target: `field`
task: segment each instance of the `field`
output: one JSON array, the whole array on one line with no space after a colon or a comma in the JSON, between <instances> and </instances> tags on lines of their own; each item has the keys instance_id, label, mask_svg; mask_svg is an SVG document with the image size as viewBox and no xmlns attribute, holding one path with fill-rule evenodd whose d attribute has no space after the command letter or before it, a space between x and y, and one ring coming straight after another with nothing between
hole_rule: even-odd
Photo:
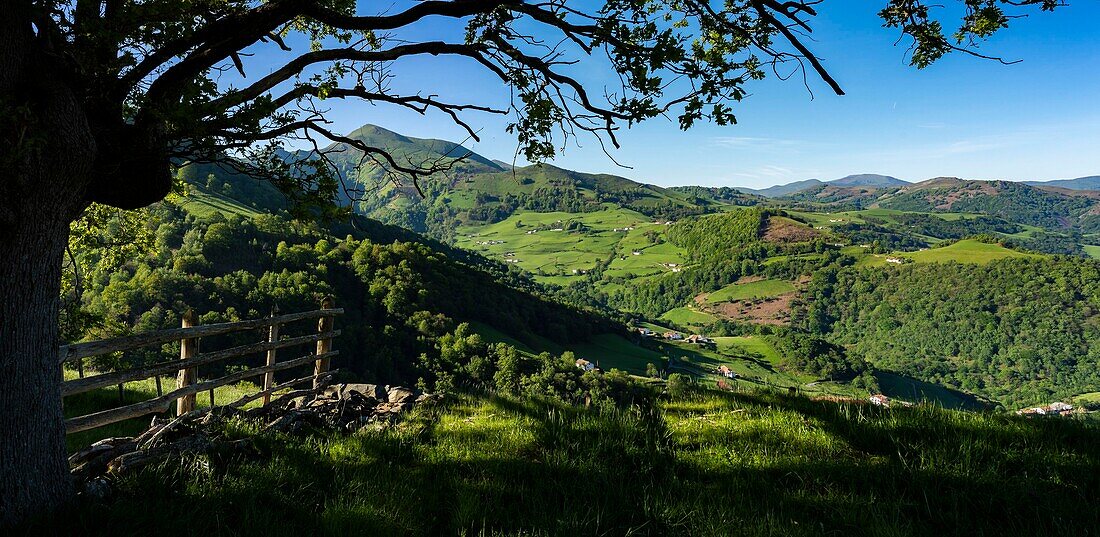
<instances>
[{"instance_id":1,"label":"field","mask_svg":"<svg viewBox=\"0 0 1100 537\"><path fill-rule=\"evenodd\" d=\"M259 216L259 212L233 199L210 190L202 186L196 185L189 185L190 192L185 196L179 198L178 204L189 212L201 217L206 217L216 212L220 212L227 215L234 214L249 217Z\"/></svg>"},{"instance_id":2,"label":"field","mask_svg":"<svg viewBox=\"0 0 1100 537\"><path fill-rule=\"evenodd\" d=\"M908 377L884 371L876 371L875 375L881 389L882 393L893 399L901 399L907 401L927 401L949 409L973 410L982 410L988 408L972 396L937 385L924 382Z\"/></svg>"},{"instance_id":3,"label":"field","mask_svg":"<svg viewBox=\"0 0 1100 537\"><path fill-rule=\"evenodd\" d=\"M749 300L773 297L797 290L791 283L785 281L768 279L745 283L735 283L707 295L706 302L715 303L739 300Z\"/></svg>"},{"instance_id":4,"label":"field","mask_svg":"<svg viewBox=\"0 0 1100 537\"><path fill-rule=\"evenodd\" d=\"M1039 258L1041 254L1026 253L1004 247L1000 245L967 239L958 241L947 246L912 252L901 252L889 254L873 254L860 259L856 266L889 266L888 258L895 258L908 259L918 263L943 263L947 262L983 264L1000 259L1013 258Z\"/></svg>"},{"instance_id":5,"label":"field","mask_svg":"<svg viewBox=\"0 0 1100 537\"><path fill-rule=\"evenodd\" d=\"M1092 392L1079 395L1073 398L1073 402L1079 405L1090 404L1100 404L1100 392Z\"/></svg>"},{"instance_id":6,"label":"field","mask_svg":"<svg viewBox=\"0 0 1100 537\"><path fill-rule=\"evenodd\" d=\"M696 327L710 324L718 320L719 318L709 313L700 311L691 307L681 307L666 312L661 316L661 320L686 328Z\"/></svg>"},{"instance_id":7,"label":"field","mask_svg":"<svg viewBox=\"0 0 1100 537\"><path fill-rule=\"evenodd\" d=\"M543 351L558 355L565 351L572 351L577 358L587 359L605 371L615 368L636 375L645 375L647 363L653 363L662 369L664 366L662 354L638 345L617 334L598 334L589 341L561 344L542 339L526 342L522 342L508 336L496 329L483 323L470 323L475 330L489 341L509 343L522 353L532 357Z\"/></svg>"},{"instance_id":8,"label":"field","mask_svg":"<svg viewBox=\"0 0 1100 537\"><path fill-rule=\"evenodd\" d=\"M930 406L886 410L859 403L836 403L749 389L740 393L690 392L644 406L652 412L599 407L586 409L499 397L461 395L438 408L417 411L398 426L346 435L277 436L259 433L257 424L230 421L225 427L226 438L251 438L261 456L209 464L200 459L154 467L115 482L117 492L104 500L77 505L70 513L26 528L32 534L133 535L156 529L162 535L642 535L1089 535L1100 525L1100 506L1094 501L1100 482L1100 429L1073 420L1037 420L944 410Z\"/></svg>"},{"instance_id":9,"label":"field","mask_svg":"<svg viewBox=\"0 0 1100 537\"><path fill-rule=\"evenodd\" d=\"M644 375L647 363L652 363L663 369L665 364L660 353L637 345L617 335L611 334L596 335L590 342L574 344L569 347L578 358L586 359L594 363L600 368L606 371L614 368L636 375Z\"/></svg>"},{"instance_id":10,"label":"field","mask_svg":"<svg viewBox=\"0 0 1100 537\"><path fill-rule=\"evenodd\" d=\"M532 273L540 281L563 285L582 277L600 262L613 259L606 272L610 275L634 277L652 276L668 272L683 263L682 251L669 243L651 241L646 232L664 233L664 226L652 222L650 218L634 211L606 204L604 210L586 213L546 212L519 212L500 222L488 225L467 225L459 228L456 245L520 267Z\"/></svg>"},{"instance_id":11,"label":"field","mask_svg":"<svg viewBox=\"0 0 1100 537\"><path fill-rule=\"evenodd\" d=\"M897 254L901 257L909 258L917 262L951 262L984 264L995 260L1009 258L1033 258L1038 256L1034 254L1028 254L1005 248L999 245L971 240L963 240L941 248L933 248L921 251Z\"/></svg>"}]
</instances>

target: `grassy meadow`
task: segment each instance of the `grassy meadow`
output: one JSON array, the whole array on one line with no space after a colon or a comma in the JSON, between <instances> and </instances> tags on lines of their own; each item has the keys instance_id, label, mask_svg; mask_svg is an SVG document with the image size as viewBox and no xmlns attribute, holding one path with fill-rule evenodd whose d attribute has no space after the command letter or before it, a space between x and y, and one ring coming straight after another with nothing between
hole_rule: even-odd
<instances>
[{"instance_id":1,"label":"grassy meadow","mask_svg":"<svg viewBox=\"0 0 1100 537\"><path fill-rule=\"evenodd\" d=\"M797 290L792 283L780 280L766 279L752 282L731 284L717 291L708 294L706 299L707 303L716 303L740 300L750 300L774 297Z\"/></svg>"},{"instance_id":2,"label":"grassy meadow","mask_svg":"<svg viewBox=\"0 0 1100 537\"><path fill-rule=\"evenodd\" d=\"M834 403L758 390L719 392L689 390L672 398L621 408L598 406L588 409L492 396L459 395L438 408L418 410L394 427L345 435L324 433L297 437L257 433L257 425L230 421L223 433L227 439L252 438L263 455L251 460L214 461L191 459L156 467L118 481L116 495L77 507L69 515L28 528L33 534L54 531L92 535L205 535L698 535L1089 535L1100 525L1100 429L1075 420L1030 420L1008 416L950 411L928 405L887 410L858 403Z\"/></svg>"},{"instance_id":3,"label":"grassy meadow","mask_svg":"<svg viewBox=\"0 0 1100 537\"><path fill-rule=\"evenodd\" d=\"M646 235L647 231L663 233L665 226L653 223L651 218L632 210L606 204L604 210L589 213L539 212L522 211L494 224L461 226L458 230L456 245L479 252L491 258L514 264L533 273L540 281L562 285L584 276L583 272L593 269L598 263L613 257L607 273L614 275L636 277L652 276L670 271L669 264L683 264L683 251L668 243L655 242ZM567 229L570 224L582 227L574 230Z\"/></svg>"}]
</instances>

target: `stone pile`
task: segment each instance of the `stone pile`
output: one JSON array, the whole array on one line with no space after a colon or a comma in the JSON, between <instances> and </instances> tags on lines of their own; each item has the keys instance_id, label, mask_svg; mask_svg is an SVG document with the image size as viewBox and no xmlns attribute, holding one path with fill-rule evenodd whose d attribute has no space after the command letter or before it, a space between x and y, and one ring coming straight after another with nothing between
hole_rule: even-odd
<instances>
[{"instance_id":1,"label":"stone pile","mask_svg":"<svg viewBox=\"0 0 1100 537\"><path fill-rule=\"evenodd\" d=\"M197 410L170 420L156 416L147 430L135 437L111 438L99 441L69 458L72 475L87 493L101 495L98 491L108 486L107 477L123 475L171 458L186 455L208 455L207 460L215 464L239 457L255 457L261 455L250 439L225 440L218 425L231 417L263 422L263 430L288 434L300 434L314 430L337 430L349 433L368 427L383 427L392 423L403 413L414 407L437 402L441 396L421 393L404 387L367 384L333 384L314 390L296 390L283 395L260 407L244 410L237 408L244 402Z\"/></svg>"}]
</instances>

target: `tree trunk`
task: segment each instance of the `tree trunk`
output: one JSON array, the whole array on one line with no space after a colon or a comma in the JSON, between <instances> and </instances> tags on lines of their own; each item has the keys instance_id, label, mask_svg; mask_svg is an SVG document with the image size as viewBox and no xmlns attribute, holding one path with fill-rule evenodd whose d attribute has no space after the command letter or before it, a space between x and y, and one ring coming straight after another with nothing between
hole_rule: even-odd
<instances>
[{"instance_id":1,"label":"tree trunk","mask_svg":"<svg viewBox=\"0 0 1100 537\"><path fill-rule=\"evenodd\" d=\"M67 239L68 224L27 222L27 226L0 240L0 387L0 527L20 521L32 515L62 507L72 494L65 451L65 441L60 392L61 371L57 361L59 285L63 249Z\"/></svg>"},{"instance_id":2,"label":"tree trunk","mask_svg":"<svg viewBox=\"0 0 1100 537\"><path fill-rule=\"evenodd\" d=\"M67 84L63 62L32 34L30 2L15 2L0 20L0 528L61 508L73 495L65 452L65 439L60 392L61 370L58 361L58 323L61 264L71 222L86 207L85 196L96 155L96 143L79 98Z\"/></svg>"}]
</instances>

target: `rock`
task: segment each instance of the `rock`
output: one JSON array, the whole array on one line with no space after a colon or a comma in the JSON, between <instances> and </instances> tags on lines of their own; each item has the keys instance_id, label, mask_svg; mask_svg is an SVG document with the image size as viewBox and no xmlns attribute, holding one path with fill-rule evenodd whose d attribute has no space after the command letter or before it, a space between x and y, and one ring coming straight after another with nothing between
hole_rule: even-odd
<instances>
[{"instance_id":1,"label":"rock","mask_svg":"<svg viewBox=\"0 0 1100 537\"><path fill-rule=\"evenodd\" d=\"M414 405L418 406L426 404L434 404L442 401L442 396L439 394L429 394L426 393L418 395L414 401Z\"/></svg>"},{"instance_id":2,"label":"rock","mask_svg":"<svg viewBox=\"0 0 1100 537\"><path fill-rule=\"evenodd\" d=\"M390 403L412 403L416 397L416 392L407 388L396 386L387 386L386 389L387 398L385 400Z\"/></svg>"},{"instance_id":3,"label":"rock","mask_svg":"<svg viewBox=\"0 0 1100 537\"><path fill-rule=\"evenodd\" d=\"M442 399L439 395L421 393L406 387L356 383L334 385L313 389L292 391L272 400L268 405L244 411L231 406L200 409L172 419L154 418L148 429L136 437L114 438L102 440L71 456L69 460L72 474L83 493L95 498L105 494L110 481L102 476L125 474L185 454L204 454L211 463L210 471L216 471L240 457L255 457L260 455L258 448L249 439L227 442L218 440L222 435L221 424L230 418L241 417L266 423L263 430L293 435L319 429L335 429L349 434L368 429L383 429L397 422L401 414L418 405L434 403Z\"/></svg>"},{"instance_id":4,"label":"rock","mask_svg":"<svg viewBox=\"0 0 1100 537\"><path fill-rule=\"evenodd\" d=\"M101 500L110 495L112 488L109 481L104 477L100 476L85 482L82 491L85 496Z\"/></svg>"},{"instance_id":5,"label":"rock","mask_svg":"<svg viewBox=\"0 0 1100 537\"><path fill-rule=\"evenodd\" d=\"M353 391L358 392L367 397L379 401L383 401L387 400L387 393L384 387L373 384L348 384L346 387L345 392Z\"/></svg>"}]
</instances>

